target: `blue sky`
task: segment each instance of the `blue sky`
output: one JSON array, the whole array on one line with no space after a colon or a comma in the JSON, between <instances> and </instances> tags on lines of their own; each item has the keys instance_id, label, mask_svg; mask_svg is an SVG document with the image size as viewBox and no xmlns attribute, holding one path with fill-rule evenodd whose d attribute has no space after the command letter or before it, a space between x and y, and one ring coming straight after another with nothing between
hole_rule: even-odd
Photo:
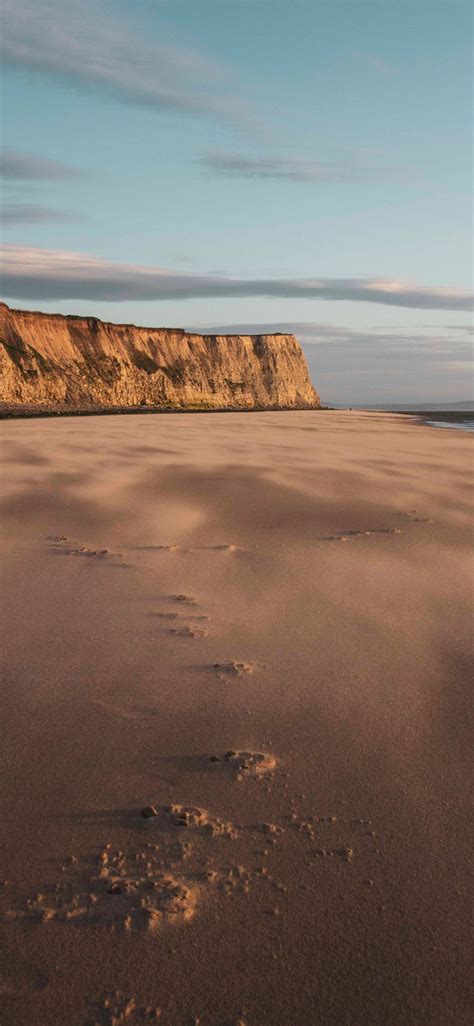
<instances>
[{"instance_id":1,"label":"blue sky","mask_svg":"<svg viewBox=\"0 0 474 1026\"><path fill-rule=\"evenodd\" d=\"M169 0L6 0L3 31L5 71L2 107L2 185L5 256L4 299L16 306L92 314L111 320L229 330L294 330L304 345L316 385L328 402L460 400L470 396L471 356L468 307L471 278L471 6L461 1L366 0Z\"/></svg>"}]
</instances>

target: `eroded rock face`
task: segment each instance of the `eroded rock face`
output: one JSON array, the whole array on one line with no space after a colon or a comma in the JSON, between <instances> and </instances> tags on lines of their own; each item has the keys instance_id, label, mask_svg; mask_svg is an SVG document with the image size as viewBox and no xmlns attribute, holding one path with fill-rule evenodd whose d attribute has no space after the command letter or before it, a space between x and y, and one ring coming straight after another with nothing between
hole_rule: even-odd
<instances>
[{"instance_id":1,"label":"eroded rock face","mask_svg":"<svg viewBox=\"0 0 474 1026\"><path fill-rule=\"evenodd\" d=\"M53 409L77 409L149 406L158 408L191 409L315 408L319 406L319 398L311 383L301 346L293 335L223 336L199 335L176 329L140 327L103 322L94 318L54 315L12 309L0 303L0 403Z\"/></svg>"}]
</instances>

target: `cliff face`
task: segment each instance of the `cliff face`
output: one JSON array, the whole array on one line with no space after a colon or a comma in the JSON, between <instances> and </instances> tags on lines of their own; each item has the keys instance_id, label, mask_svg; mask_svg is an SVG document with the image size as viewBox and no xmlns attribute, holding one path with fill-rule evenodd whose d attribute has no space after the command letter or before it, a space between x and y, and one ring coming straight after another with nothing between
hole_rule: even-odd
<instances>
[{"instance_id":1,"label":"cliff face","mask_svg":"<svg viewBox=\"0 0 474 1026\"><path fill-rule=\"evenodd\" d=\"M2 303L0 307L0 402L15 405L73 409L149 406L184 409L316 408L320 399L311 384L302 348L293 335L219 336L192 334L177 329L147 328L103 322L96 319L13 310Z\"/></svg>"}]
</instances>

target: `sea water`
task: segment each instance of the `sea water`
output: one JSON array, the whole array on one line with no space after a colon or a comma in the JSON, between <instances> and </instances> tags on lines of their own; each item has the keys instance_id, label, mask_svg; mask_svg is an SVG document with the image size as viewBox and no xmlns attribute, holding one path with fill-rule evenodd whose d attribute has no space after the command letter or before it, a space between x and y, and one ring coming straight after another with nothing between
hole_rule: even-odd
<instances>
[{"instance_id":1,"label":"sea water","mask_svg":"<svg viewBox=\"0 0 474 1026\"><path fill-rule=\"evenodd\" d=\"M447 421L442 421L438 420L434 421L429 420L425 422L434 427L443 428L447 428L471 432L474 432L474 420L469 420L461 422Z\"/></svg>"}]
</instances>

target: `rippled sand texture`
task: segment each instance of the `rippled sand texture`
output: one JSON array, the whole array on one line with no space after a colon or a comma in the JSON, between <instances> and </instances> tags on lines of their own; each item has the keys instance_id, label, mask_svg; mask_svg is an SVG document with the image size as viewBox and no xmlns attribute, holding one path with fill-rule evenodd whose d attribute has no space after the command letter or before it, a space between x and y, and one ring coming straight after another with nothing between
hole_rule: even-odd
<instances>
[{"instance_id":1,"label":"rippled sand texture","mask_svg":"<svg viewBox=\"0 0 474 1026\"><path fill-rule=\"evenodd\" d=\"M114 1026L158 1022L166 1026L458 1026L469 1023L466 923L470 623L472 510L469 486L473 438L388 414L310 411L298 413L172 415L2 422L2 651L1 822L4 829L0 897L4 949L0 984L1 1026Z\"/></svg>"}]
</instances>

